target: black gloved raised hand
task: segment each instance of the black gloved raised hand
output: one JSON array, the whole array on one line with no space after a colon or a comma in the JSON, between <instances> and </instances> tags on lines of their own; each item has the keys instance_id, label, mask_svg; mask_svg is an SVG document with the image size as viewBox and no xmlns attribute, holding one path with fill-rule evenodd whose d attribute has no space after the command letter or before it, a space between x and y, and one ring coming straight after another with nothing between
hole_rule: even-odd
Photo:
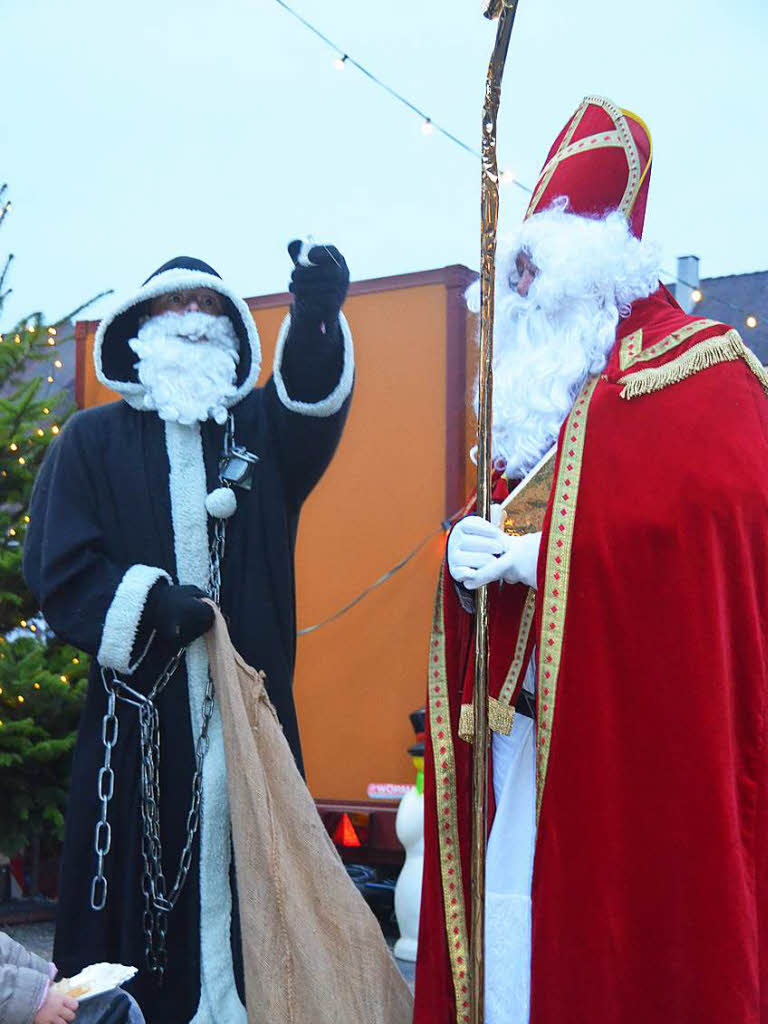
<instances>
[{"instance_id":1,"label":"black gloved raised hand","mask_svg":"<svg viewBox=\"0 0 768 1024\"><path fill-rule=\"evenodd\" d=\"M302 245L301 240L293 240L287 248L294 265L289 291L294 295L293 312L297 317L324 323L329 326L335 323L345 299L349 284L349 272L345 259L335 246L315 245L306 254L310 262L308 266L297 264Z\"/></svg>"},{"instance_id":2,"label":"black gloved raised hand","mask_svg":"<svg viewBox=\"0 0 768 1024\"><path fill-rule=\"evenodd\" d=\"M158 582L149 592L144 613L145 620L150 627L156 630L160 638L178 646L186 646L209 630L214 624L214 612L212 607L202 602L207 596L200 588L189 585L170 585L164 582Z\"/></svg>"}]
</instances>

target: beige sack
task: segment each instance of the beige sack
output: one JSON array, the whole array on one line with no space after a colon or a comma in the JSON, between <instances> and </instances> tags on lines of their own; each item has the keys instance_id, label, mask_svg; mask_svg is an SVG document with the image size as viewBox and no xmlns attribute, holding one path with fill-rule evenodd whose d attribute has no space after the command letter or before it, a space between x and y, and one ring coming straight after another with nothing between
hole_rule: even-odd
<instances>
[{"instance_id":1,"label":"beige sack","mask_svg":"<svg viewBox=\"0 0 768 1024\"><path fill-rule=\"evenodd\" d=\"M223 618L217 611L215 627L208 635L208 648L215 689L222 716L238 888L249 1024L411 1024L412 998L385 943L378 922L350 880L316 810L313 799L299 773L264 686L264 676L244 663L232 646Z\"/></svg>"}]
</instances>

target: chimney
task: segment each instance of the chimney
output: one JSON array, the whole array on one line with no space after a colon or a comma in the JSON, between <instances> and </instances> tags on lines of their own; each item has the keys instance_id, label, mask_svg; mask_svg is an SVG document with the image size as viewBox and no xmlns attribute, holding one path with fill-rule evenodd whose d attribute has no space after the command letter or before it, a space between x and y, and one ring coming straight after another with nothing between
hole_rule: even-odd
<instances>
[{"instance_id":1,"label":"chimney","mask_svg":"<svg viewBox=\"0 0 768 1024\"><path fill-rule=\"evenodd\" d=\"M691 255L679 257L677 261L677 276L678 280L675 286L675 298L686 313L691 313L696 303L692 297L693 292L699 288L699 257Z\"/></svg>"}]
</instances>

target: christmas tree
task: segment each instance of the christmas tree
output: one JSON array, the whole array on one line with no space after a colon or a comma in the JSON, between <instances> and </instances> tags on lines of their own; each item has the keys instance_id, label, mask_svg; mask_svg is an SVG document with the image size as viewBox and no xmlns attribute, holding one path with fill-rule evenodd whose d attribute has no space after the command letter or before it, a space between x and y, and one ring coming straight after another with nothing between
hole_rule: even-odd
<instances>
[{"instance_id":1,"label":"christmas tree","mask_svg":"<svg viewBox=\"0 0 768 1024\"><path fill-rule=\"evenodd\" d=\"M0 851L8 855L32 848L36 864L41 849L50 851L62 835L71 753L87 682L88 659L75 649L57 641L44 622L34 598L24 583L21 564L24 535L29 522L28 507L35 476L47 451L73 407L68 394L42 395L43 385L54 383L50 371L59 329L70 317L49 325L41 313L33 313L0 335ZM0 275L0 318L10 290L5 287L13 255L7 257ZM10 210L4 185L0 189L0 227ZM38 890L34 870L31 891Z\"/></svg>"}]
</instances>

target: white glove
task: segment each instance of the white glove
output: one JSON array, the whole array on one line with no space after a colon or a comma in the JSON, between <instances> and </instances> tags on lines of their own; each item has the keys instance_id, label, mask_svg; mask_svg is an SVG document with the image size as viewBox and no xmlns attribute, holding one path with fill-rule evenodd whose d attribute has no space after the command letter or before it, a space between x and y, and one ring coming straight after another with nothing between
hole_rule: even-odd
<instances>
[{"instance_id":1,"label":"white glove","mask_svg":"<svg viewBox=\"0 0 768 1024\"><path fill-rule=\"evenodd\" d=\"M453 579L471 591L499 579L509 583L522 583L535 588L538 557L542 533L519 536L508 536L497 526L478 516L467 516L453 528L448 541L447 552L449 570ZM499 522L500 514L499 505L492 508L492 518Z\"/></svg>"}]
</instances>

